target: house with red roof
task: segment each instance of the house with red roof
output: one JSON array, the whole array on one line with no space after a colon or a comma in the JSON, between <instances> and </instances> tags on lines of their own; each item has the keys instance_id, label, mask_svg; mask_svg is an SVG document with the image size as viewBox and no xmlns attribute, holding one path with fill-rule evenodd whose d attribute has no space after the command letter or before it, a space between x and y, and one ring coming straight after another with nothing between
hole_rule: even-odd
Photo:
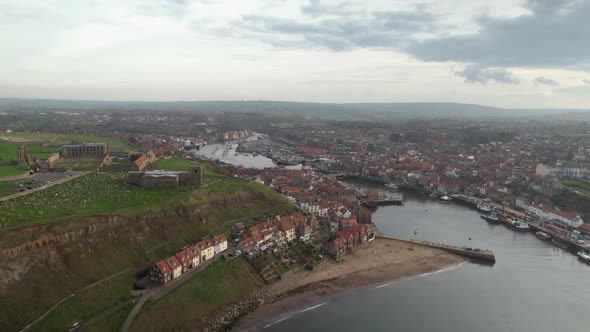
<instances>
[{"instance_id":1,"label":"house with red roof","mask_svg":"<svg viewBox=\"0 0 590 332\"><path fill-rule=\"evenodd\" d=\"M199 265L200 263L200 253L196 248L192 246L188 246L185 250L187 251L185 252L189 255L191 262L191 267L193 268Z\"/></svg>"},{"instance_id":2,"label":"house with red roof","mask_svg":"<svg viewBox=\"0 0 590 332\"><path fill-rule=\"evenodd\" d=\"M176 257L180 263L182 268L182 272L184 272L188 270L191 266L191 259L190 257L185 250L183 250L176 253Z\"/></svg>"},{"instance_id":3,"label":"house with red roof","mask_svg":"<svg viewBox=\"0 0 590 332\"><path fill-rule=\"evenodd\" d=\"M201 255L201 262L203 262L210 259L214 257L215 253L215 245L213 241L211 240L204 240L197 243L196 246L200 251Z\"/></svg>"},{"instance_id":4,"label":"house with red roof","mask_svg":"<svg viewBox=\"0 0 590 332\"><path fill-rule=\"evenodd\" d=\"M150 280L156 283L163 284L167 283L171 278L171 269L166 260L161 260L156 263L150 270L149 274L150 276Z\"/></svg>"},{"instance_id":5,"label":"house with red roof","mask_svg":"<svg viewBox=\"0 0 590 332\"><path fill-rule=\"evenodd\" d=\"M217 254L227 250L228 245L226 236L222 234L218 234L220 235L215 236L213 240L214 242L214 253Z\"/></svg>"},{"instance_id":6,"label":"house with red roof","mask_svg":"<svg viewBox=\"0 0 590 332\"><path fill-rule=\"evenodd\" d=\"M171 278L174 279L178 278L182 274L183 268L181 263L177 258L176 256L170 256L170 257L166 259L171 271Z\"/></svg>"}]
</instances>

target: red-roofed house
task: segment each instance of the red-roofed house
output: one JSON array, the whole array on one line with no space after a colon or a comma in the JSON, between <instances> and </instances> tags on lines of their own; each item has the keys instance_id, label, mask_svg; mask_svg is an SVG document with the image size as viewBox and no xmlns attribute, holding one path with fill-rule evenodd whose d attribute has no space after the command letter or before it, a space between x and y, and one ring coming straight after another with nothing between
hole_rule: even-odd
<instances>
[{"instance_id":1,"label":"red-roofed house","mask_svg":"<svg viewBox=\"0 0 590 332\"><path fill-rule=\"evenodd\" d=\"M201 253L201 262L203 262L210 259L214 257L215 253L214 244L214 242L210 240L204 240L197 243L196 246L200 251Z\"/></svg>"},{"instance_id":2,"label":"red-roofed house","mask_svg":"<svg viewBox=\"0 0 590 332\"><path fill-rule=\"evenodd\" d=\"M340 222L340 226L342 229L346 229L358 224L355 218L350 218L348 219L342 219Z\"/></svg>"},{"instance_id":3,"label":"red-roofed house","mask_svg":"<svg viewBox=\"0 0 590 332\"><path fill-rule=\"evenodd\" d=\"M191 265L191 261L190 256L184 251L186 250L183 250L176 253L176 257L179 261L181 265L182 269L182 273L183 272L187 271L190 267Z\"/></svg>"},{"instance_id":4,"label":"red-roofed house","mask_svg":"<svg viewBox=\"0 0 590 332\"><path fill-rule=\"evenodd\" d=\"M164 284L168 282L171 278L171 271L170 267L166 261L167 260L163 260L156 262L156 263L150 270L150 280L153 280L152 281L160 284Z\"/></svg>"},{"instance_id":5,"label":"red-roofed house","mask_svg":"<svg viewBox=\"0 0 590 332\"><path fill-rule=\"evenodd\" d=\"M182 273L182 265L179 260L174 256L170 256L166 261L170 267L172 273L171 276L172 279L178 278Z\"/></svg>"},{"instance_id":6,"label":"red-roofed house","mask_svg":"<svg viewBox=\"0 0 590 332\"><path fill-rule=\"evenodd\" d=\"M191 262L191 267L193 267L193 268L199 265L200 261L200 252L192 246L188 246L188 247L186 250L186 251L190 258Z\"/></svg>"},{"instance_id":7,"label":"red-roofed house","mask_svg":"<svg viewBox=\"0 0 590 332\"><path fill-rule=\"evenodd\" d=\"M215 245L214 246L214 253L217 254L226 250L228 245L226 236L222 234L218 234L220 235L215 236L213 242L214 240Z\"/></svg>"}]
</instances>

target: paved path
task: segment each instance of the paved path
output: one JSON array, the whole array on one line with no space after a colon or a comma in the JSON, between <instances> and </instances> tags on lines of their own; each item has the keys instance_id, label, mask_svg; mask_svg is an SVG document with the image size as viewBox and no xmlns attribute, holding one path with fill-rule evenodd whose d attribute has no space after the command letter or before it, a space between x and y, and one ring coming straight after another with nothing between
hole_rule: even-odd
<instances>
[{"instance_id":1,"label":"paved path","mask_svg":"<svg viewBox=\"0 0 590 332\"><path fill-rule=\"evenodd\" d=\"M150 294L146 294L148 295L143 296L130 313L128 317L127 317L120 330L121 331L128 331L137 314L138 314L140 310L145 303L150 297Z\"/></svg>"}]
</instances>

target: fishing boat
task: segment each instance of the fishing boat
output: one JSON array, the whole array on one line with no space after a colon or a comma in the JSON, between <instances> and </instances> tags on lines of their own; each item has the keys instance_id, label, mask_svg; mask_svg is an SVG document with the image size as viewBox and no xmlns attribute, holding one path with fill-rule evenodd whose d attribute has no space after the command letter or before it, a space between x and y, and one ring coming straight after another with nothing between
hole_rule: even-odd
<instances>
[{"instance_id":1,"label":"fishing boat","mask_svg":"<svg viewBox=\"0 0 590 332\"><path fill-rule=\"evenodd\" d=\"M385 184L385 187L393 189L399 189L399 186L397 184L393 183L389 183Z\"/></svg>"},{"instance_id":2,"label":"fishing boat","mask_svg":"<svg viewBox=\"0 0 590 332\"><path fill-rule=\"evenodd\" d=\"M508 219L512 222L506 224L514 230L521 231L529 231L530 229L529 225L525 222L517 220L512 220Z\"/></svg>"},{"instance_id":3,"label":"fishing boat","mask_svg":"<svg viewBox=\"0 0 590 332\"><path fill-rule=\"evenodd\" d=\"M588 264L590 264L590 254L586 252L582 251L578 251L577 255L580 260Z\"/></svg>"},{"instance_id":4,"label":"fishing boat","mask_svg":"<svg viewBox=\"0 0 590 332\"><path fill-rule=\"evenodd\" d=\"M500 223L500 220L498 216L493 209L492 212L488 215L486 217L486 221L490 223L496 224Z\"/></svg>"},{"instance_id":5,"label":"fishing boat","mask_svg":"<svg viewBox=\"0 0 590 332\"><path fill-rule=\"evenodd\" d=\"M544 241L548 241L551 240L551 236L550 235L546 233L541 231L537 231L535 234L537 238L538 238Z\"/></svg>"},{"instance_id":6,"label":"fishing boat","mask_svg":"<svg viewBox=\"0 0 590 332\"><path fill-rule=\"evenodd\" d=\"M433 198L437 198L439 196L434 192L433 192L429 194L429 197Z\"/></svg>"},{"instance_id":7,"label":"fishing boat","mask_svg":"<svg viewBox=\"0 0 590 332\"><path fill-rule=\"evenodd\" d=\"M444 201L451 201L452 199L453 198L446 195L443 196L441 196L440 199Z\"/></svg>"},{"instance_id":8,"label":"fishing boat","mask_svg":"<svg viewBox=\"0 0 590 332\"><path fill-rule=\"evenodd\" d=\"M492 211L492 207L491 207L487 204L483 202L481 202L477 204L477 209L481 212L486 213L490 213Z\"/></svg>"}]
</instances>

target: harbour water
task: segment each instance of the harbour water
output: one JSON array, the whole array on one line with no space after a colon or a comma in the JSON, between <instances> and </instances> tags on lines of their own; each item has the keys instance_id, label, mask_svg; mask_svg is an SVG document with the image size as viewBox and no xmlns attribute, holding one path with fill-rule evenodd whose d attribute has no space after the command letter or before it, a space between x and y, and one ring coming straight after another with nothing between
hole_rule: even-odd
<instances>
[{"instance_id":1,"label":"harbour water","mask_svg":"<svg viewBox=\"0 0 590 332\"><path fill-rule=\"evenodd\" d=\"M233 142L217 143L207 144L200 149L193 151L195 155L207 158L213 160L218 160L224 163L233 165L259 169L279 167L273 160L265 156L259 154L245 153L239 153L236 151L239 145L239 142ZM300 164L298 165L285 166L284 168L287 169L299 170L305 167ZM256 140L263 135L255 133L245 140Z\"/></svg>"},{"instance_id":2,"label":"harbour water","mask_svg":"<svg viewBox=\"0 0 590 332\"><path fill-rule=\"evenodd\" d=\"M195 151L196 155L205 157L214 160L218 160L225 163L235 165L240 165L249 168L263 169L264 168L277 167L273 160L264 156L245 153L237 153L236 150L238 147L239 143L235 142L229 142L227 143L218 143L205 145L199 150ZM245 140L256 140L261 135L255 134Z\"/></svg>"},{"instance_id":3,"label":"harbour water","mask_svg":"<svg viewBox=\"0 0 590 332\"><path fill-rule=\"evenodd\" d=\"M491 225L480 219L478 213L471 208L410 192L404 192L404 205L379 207L373 214L373 221L383 233L451 244L493 249L497 262L494 266L481 265L467 262L454 269L351 291L328 298L319 299L321 306L300 309L282 316L268 318L272 325L266 323L260 327L265 331L443 331L588 331L586 316L590 309L590 288L587 284L590 276L590 266L579 261L576 256L539 240L531 233L519 233L500 225ZM356 186L368 186L357 182Z\"/></svg>"}]
</instances>

